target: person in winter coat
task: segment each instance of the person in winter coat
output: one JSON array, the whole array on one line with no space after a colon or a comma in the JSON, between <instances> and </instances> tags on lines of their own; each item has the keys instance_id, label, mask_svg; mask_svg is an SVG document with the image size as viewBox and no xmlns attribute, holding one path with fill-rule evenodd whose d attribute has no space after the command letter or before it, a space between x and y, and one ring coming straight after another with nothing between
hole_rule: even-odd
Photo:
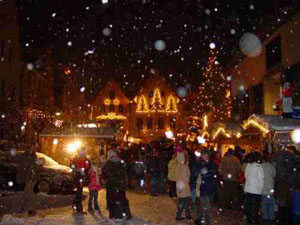
<instances>
[{"instance_id":1,"label":"person in winter coat","mask_svg":"<svg viewBox=\"0 0 300 225\"><path fill-rule=\"evenodd\" d=\"M109 217L112 219L121 219L125 217L128 219L132 218L129 206L129 202L126 196L126 176L127 170L124 161L118 158L115 151L111 150L108 153L108 159L105 164L103 168L103 174L106 186L107 203L107 207L109 211Z\"/></svg>"},{"instance_id":2,"label":"person in winter coat","mask_svg":"<svg viewBox=\"0 0 300 225\"><path fill-rule=\"evenodd\" d=\"M275 193L277 198L278 208L278 218L280 224L292 224L291 212L291 208L292 196L293 192L299 188L300 184L300 161L299 157L295 154L296 150L294 146L288 146L287 148L280 152L276 155L274 160L276 173L275 182Z\"/></svg>"},{"instance_id":3,"label":"person in winter coat","mask_svg":"<svg viewBox=\"0 0 300 225\"><path fill-rule=\"evenodd\" d=\"M98 202L98 193L101 188L101 185L100 180L101 180L100 176L101 174L99 166L99 162L95 165L91 165L91 167L88 173L89 177L89 193L88 210L89 212L93 212L95 210L96 212L100 212ZM93 207L94 204L94 209Z\"/></svg>"},{"instance_id":4,"label":"person in winter coat","mask_svg":"<svg viewBox=\"0 0 300 225\"><path fill-rule=\"evenodd\" d=\"M176 213L176 220L178 221L183 220L182 215L183 211L185 211L185 215L187 219L192 219L191 214L191 194L189 182L190 182L190 170L188 164L188 154L186 151L182 152L177 153L177 160L178 162L176 182L176 189L178 200L178 209Z\"/></svg>"},{"instance_id":5,"label":"person in winter coat","mask_svg":"<svg viewBox=\"0 0 300 225\"><path fill-rule=\"evenodd\" d=\"M260 158L260 154L258 152L254 152L249 154L249 162L247 165L245 172L245 176L246 180L244 192L245 192L245 204L244 208L247 219L247 222L251 224L255 224L259 223L259 210L263 191L264 185L264 171L262 166L259 162Z\"/></svg>"},{"instance_id":6,"label":"person in winter coat","mask_svg":"<svg viewBox=\"0 0 300 225\"><path fill-rule=\"evenodd\" d=\"M177 197L176 190L176 183L177 167L178 163L177 159L177 155L174 151L172 158L168 164L168 170L169 188L169 197L172 198Z\"/></svg>"},{"instance_id":7,"label":"person in winter coat","mask_svg":"<svg viewBox=\"0 0 300 225\"><path fill-rule=\"evenodd\" d=\"M89 160L87 159L84 147L79 150L78 156L77 156L73 159L71 163L71 167L73 172L73 177L74 185L76 188L76 192L74 200L72 205L73 211L74 213L81 214L85 214L82 204L82 193L84 185L88 185L88 171L90 170L91 164Z\"/></svg>"},{"instance_id":8,"label":"person in winter coat","mask_svg":"<svg viewBox=\"0 0 300 225\"><path fill-rule=\"evenodd\" d=\"M38 159L36 155L36 151L37 151L39 147L37 143L32 143L26 149L24 153L17 158L17 183L21 184L25 184L24 193L24 202L22 208L27 211L29 216L35 216L36 212L33 208L35 196L34 191L34 187L36 184L39 178L39 170L38 166L42 164Z\"/></svg>"},{"instance_id":9,"label":"person in winter coat","mask_svg":"<svg viewBox=\"0 0 300 225\"><path fill-rule=\"evenodd\" d=\"M234 153L233 149L229 149L226 154L225 157L222 158L219 170L222 176L222 178L224 182L223 198L223 202L224 208L231 209L236 201L238 186L237 180L241 171L241 164L238 158L234 156Z\"/></svg>"},{"instance_id":10,"label":"person in winter coat","mask_svg":"<svg viewBox=\"0 0 300 225\"><path fill-rule=\"evenodd\" d=\"M201 184L200 185L200 190L196 190L200 192L200 198L198 204L201 204L196 208L200 208L197 212L197 219L195 220L195 224L198 225L202 224L209 225L211 224L212 196L216 193L217 189L216 183L218 171L217 166L214 162L210 160L210 151L206 149L205 149L201 151L201 159L199 167L199 176L201 176L197 179L198 181L200 177Z\"/></svg>"},{"instance_id":11,"label":"person in winter coat","mask_svg":"<svg viewBox=\"0 0 300 225\"><path fill-rule=\"evenodd\" d=\"M162 172L162 170L160 160L158 156L158 152L154 150L153 155L149 160L147 167L151 177L150 186L151 184L151 195L154 196L158 196L159 188L159 179Z\"/></svg>"},{"instance_id":12,"label":"person in winter coat","mask_svg":"<svg viewBox=\"0 0 300 225\"><path fill-rule=\"evenodd\" d=\"M196 200L196 188L197 172L197 168L198 160L195 154L196 150L196 148L188 149L187 147L187 149L189 156L189 166L191 174L190 183L191 192L192 196L192 208L194 208Z\"/></svg>"},{"instance_id":13,"label":"person in winter coat","mask_svg":"<svg viewBox=\"0 0 300 225\"><path fill-rule=\"evenodd\" d=\"M262 219L265 221L274 221L275 219L275 210L274 212L275 199L273 194L274 192L274 181L276 173L274 166L270 163L270 159L268 154L263 156L263 161L262 165L264 172L264 182L262 200Z\"/></svg>"}]
</instances>

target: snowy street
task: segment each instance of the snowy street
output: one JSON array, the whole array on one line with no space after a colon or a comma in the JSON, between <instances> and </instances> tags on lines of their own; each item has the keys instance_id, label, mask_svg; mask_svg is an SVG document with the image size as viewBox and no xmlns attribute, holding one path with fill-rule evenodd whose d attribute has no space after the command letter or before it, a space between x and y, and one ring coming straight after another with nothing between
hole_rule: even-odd
<instances>
[{"instance_id":1,"label":"snowy street","mask_svg":"<svg viewBox=\"0 0 300 225\"><path fill-rule=\"evenodd\" d=\"M82 216L73 216L72 211L70 206L56 208L45 210L39 210L37 216L29 218L26 214L16 214L13 219L11 216L4 216L1 221L0 225L17 225L21 224L32 225L56 225L60 224L69 225L83 225L106 224L122 224L126 225L135 224L139 224L143 225L148 224L166 225L177 224L193 224L193 222L184 221L182 222L176 222L175 219L176 206L174 200L170 199L167 195L163 196L155 197L149 195L141 192L140 193L131 191L126 194L130 202L130 205L133 216L132 220L113 221L108 218L108 213L106 209L105 194L105 190L101 190L99 194L99 202L101 210L101 214L89 214ZM240 225L245 224L244 222L242 213L234 211L220 211L220 209L215 207L213 214L213 224L232 225ZM84 202L85 211L87 209L87 204L88 198L86 198ZM86 191L84 195L88 194Z\"/></svg>"}]
</instances>

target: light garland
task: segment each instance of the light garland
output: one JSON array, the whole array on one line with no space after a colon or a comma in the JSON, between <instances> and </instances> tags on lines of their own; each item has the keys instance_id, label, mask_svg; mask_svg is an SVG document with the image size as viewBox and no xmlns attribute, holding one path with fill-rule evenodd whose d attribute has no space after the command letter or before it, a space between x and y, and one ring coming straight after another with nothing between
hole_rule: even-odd
<instances>
[{"instance_id":1,"label":"light garland","mask_svg":"<svg viewBox=\"0 0 300 225\"><path fill-rule=\"evenodd\" d=\"M111 100L107 98L107 99L104 100L104 105L110 105Z\"/></svg>"},{"instance_id":2,"label":"light garland","mask_svg":"<svg viewBox=\"0 0 300 225\"><path fill-rule=\"evenodd\" d=\"M114 113L108 113L108 115L101 115L96 117L96 120L125 120L128 118L122 115L117 115Z\"/></svg>"},{"instance_id":3,"label":"light garland","mask_svg":"<svg viewBox=\"0 0 300 225\"><path fill-rule=\"evenodd\" d=\"M223 134L228 138L232 137L231 136L231 134L226 132L224 128L223 127L219 127L221 128L217 128L219 129L214 133L213 138L214 141L218 136L219 134Z\"/></svg>"},{"instance_id":4,"label":"light garland","mask_svg":"<svg viewBox=\"0 0 300 225\"><path fill-rule=\"evenodd\" d=\"M201 137L205 138L205 137L209 138L210 136L210 134L206 131L204 131L201 136Z\"/></svg>"},{"instance_id":5,"label":"light garland","mask_svg":"<svg viewBox=\"0 0 300 225\"><path fill-rule=\"evenodd\" d=\"M250 119L246 121L245 121L242 127L246 130L247 129L251 126L252 126L260 130L263 134L263 136L266 136L269 132L269 128L268 126L265 122L261 121L257 120L259 119Z\"/></svg>"},{"instance_id":6,"label":"light garland","mask_svg":"<svg viewBox=\"0 0 300 225\"><path fill-rule=\"evenodd\" d=\"M163 102L161 97L161 93L159 89L157 87L154 91L154 93L151 104L150 109L150 111L164 112Z\"/></svg>"},{"instance_id":7,"label":"light garland","mask_svg":"<svg viewBox=\"0 0 300 225\"><path fill-rule=\"evenodd\" d=\"M171 113L176 113L178 112L177 105L175 98L173 95L170 95L167 100L166 112Z\"/></svg>"},{"instance_id":8,"label":"light garland","mask_svg":"<svg viewBox=\"0 0 300 225\"><path fill-rule=\"evenodd\" d=\"M205 130L208 126L208 120L207 115L204 116L203 125L203 130Z\"/></svg>"},{"instance_id":9,"label":"light garland","mask_svg":"<svg viewBox=\"0 0 300 225\"><path fill-rule=\"evenodd\" d=\"M137 108L136 112L141 113L148 113L149 111L147 100L144 95L142 95L137 99L138 105L137 103Z\"/></svg>"},{"instance_id":10,"label":"light garland","mask_svg":"<svg viewBox=\"0 0 300 225\"><path fill-rule=\"evenodd\" d=\"M163 104L163 100L162 100L160 91L157 87L154 92L154 96L153 96L150 108L149 110L149 107L147 99L144 95L139 96L141 97L136 97L135 100L137 103L137 107L136 112L139 113L152 113L156 112L165 113L177 113L178 111L177 101L175 97L172 95L171 95L167 98L167 102L166 109L164 109Z\"/></svg>"},{"instance_id":11,"label":"light garland","mask_svg":"<svg viewBox=\"0 0 300 225\"><path fill-rule=\"evenodd\" d=\"M113 104L115 105L119 105L120 104L120 100L117 98L113 100Z\"/></svg>"}]
</instances>

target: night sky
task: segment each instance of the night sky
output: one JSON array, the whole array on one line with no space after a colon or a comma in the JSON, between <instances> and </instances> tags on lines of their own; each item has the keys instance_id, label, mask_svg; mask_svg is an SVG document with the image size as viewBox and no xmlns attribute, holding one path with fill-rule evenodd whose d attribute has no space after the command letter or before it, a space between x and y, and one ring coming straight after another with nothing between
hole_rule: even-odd
<instances>
[{"instance_id":1,"label":"night sky","mask_svg":"<svg viewBox=\"0 0 300 225\"><path fill-rule=\"evenodd\" d=\"M69 67L78 81L79 86L85 87L87 97L92 97L110 77L114 77L129 96L133 96L140 86L151 73L151 69L156 69L164 75L174 89L190 83L193 90L202 78L201 74L206 65L210 43L215 43L218 54L218 60L225 68L230 57L239 53L239 41L242 35L247 32L256 33L266 18L277 9L275 16L279 18L285 15L285 10L290 1L282 0L276 5L273 0L245 0L241 1L221 0L111 0L104 4L101 0L86 0L82 1L72 0L19 0L22 54L23 60L36 65L38 48L53 48L55 59L65 67Z\"/></svg>"}]
</instances>

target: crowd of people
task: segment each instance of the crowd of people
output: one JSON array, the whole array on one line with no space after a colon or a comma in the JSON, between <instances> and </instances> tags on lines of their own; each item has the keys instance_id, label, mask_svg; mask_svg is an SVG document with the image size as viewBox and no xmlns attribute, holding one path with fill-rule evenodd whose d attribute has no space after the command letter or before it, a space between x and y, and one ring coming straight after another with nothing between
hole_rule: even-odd
<instances>
[{"instance_id":1,"label":"crowd of people","mask_svg":"<svg viewBox=\"0 0 300 225\"><path fill-rule=\"evenodd\" d=\"M152 196L157 196L168 193L170 197L177 201L177 211L174 216L177 221L186 220L194 220L194 224L211 224L212 208L214 203L223 210L239 210L244 212L248 224L258 224L262 221L269 221L281 224L292 224L292 209L293 193L300 189L300 157L294 146L288 146L275 154L270 154L267 150L247 152L238 146L233 149L229 148L222 158L221 152L206 148L195 144L187 145L171 143L162 147L158 145L134 145L130 147L126 145L110 145L106 154L101 150L98 157L91 160L86 157L84 148L80 149L77 156L73 159L71 164L76 192L72 207L75 213L85 214L82 204L82 193L84 185L89 188L88 212L101 212L98 203L98 193L101 188L106 188L106 205L111 219L132 218L128 199L126 197L126 189L139 187L149 191ZM36 145L32 145L23 155L31 160L22 160L31 163L24 165L20 162L19 178L32 180L37 175L33 173L25 174L20 170L35 171L27 168L32 166L35 159L34 153L37 149ZM26 182L25 191L31 197L33 182ZM34 214L30 199L25 199L28 205L29 213ZM194 213L198 216L193 218Z\"/></svg>"}]
</instances>

